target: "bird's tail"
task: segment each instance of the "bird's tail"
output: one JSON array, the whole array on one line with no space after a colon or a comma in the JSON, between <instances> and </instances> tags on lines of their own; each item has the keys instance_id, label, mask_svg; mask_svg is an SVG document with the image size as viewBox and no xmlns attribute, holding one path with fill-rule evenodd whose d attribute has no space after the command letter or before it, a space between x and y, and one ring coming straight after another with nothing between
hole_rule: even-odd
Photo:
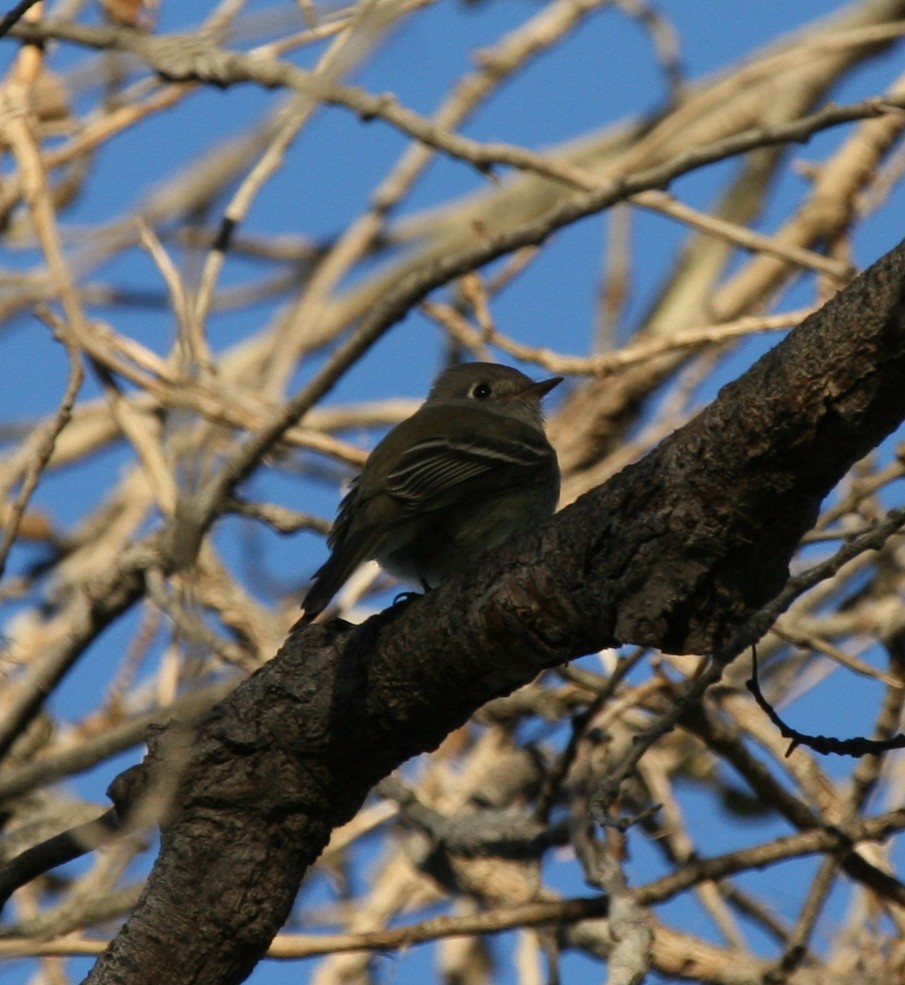
<instances>
[{"instance_id":1,"label":"bird's tail","mask_svg":"<svg viewBox=\"0 0 905 985\"><path fill-rule=\"evenodd\" d=\"M382 537L373 535L367 538L351 537L335 546L331 555L324 565L315 573L313 582L302 602L302 623L311 622L323 611L337 592L360 564L373 557Z\"/></svg>"}]
</instances>

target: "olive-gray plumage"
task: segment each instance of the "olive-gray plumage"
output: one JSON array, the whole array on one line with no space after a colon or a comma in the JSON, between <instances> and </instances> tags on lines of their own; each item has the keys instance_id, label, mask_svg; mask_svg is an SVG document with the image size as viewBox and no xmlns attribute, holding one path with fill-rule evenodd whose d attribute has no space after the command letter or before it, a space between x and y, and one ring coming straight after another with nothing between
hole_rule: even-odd
<instances>
[{"instance_id":1,"label":"olive-gray plumage","mask_svg":"<svg viewBox=\"0 0 905 985\"><path fill-rule=\"evenodd\" d=\"M344 500L329 536L330 558L318 571L302 604L304 622L319 614L360 563L373 558L397 577L421 587L434 587L452 573L468 567L480 555L539 523L554 511L559 495L560 476L556 455L545 434L540 399L562 380L558 377L537 383L517 370L493 363L464 363L441 372L420 410L390 431L374 449Z\"/></svg>"}]
</instances>

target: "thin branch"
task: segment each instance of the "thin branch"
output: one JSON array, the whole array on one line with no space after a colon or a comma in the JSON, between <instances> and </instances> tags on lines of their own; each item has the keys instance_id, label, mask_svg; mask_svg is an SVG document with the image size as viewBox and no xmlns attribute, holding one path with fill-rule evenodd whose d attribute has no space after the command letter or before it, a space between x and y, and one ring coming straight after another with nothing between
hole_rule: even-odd
<instances>
[{"instance_id":1,"label":"thin branch","mask_svg":"<svg viewBox=\"0 0 905 985\"><path fill-rule=\"evenodd\" d=\"M39 25L19 25L15 35L28 40L61 39L109 50L127 51L138 56L167 80L175 82L205 82L223 88L252 81L267 88L292 88L306 92L311 86L310 74L287 62L253 53L245 54L202 42L197 36L149 36L124 27L96 28L78 24L49 20ZM324 101L351 109L367 121L378 117L421 143L469 163L482 172L501 164L528 171L578 189L589 190L601 187L596 178L571 165L559 163L541 154L508 144L479 142L445 130L404 106L391 94L372 95L359 87L335 84L324 97ZM676 171L671 165L662 176L637 184L627 179L626 195L652 188L662 188L670 180L694 168L746 152L756 147L804 141L820 131L849 122L905 109L905 97L876 97L846 106L831 105L792 122L759 126L682 155ZM857 42L843 38L839 43L848 48ZM884 37L898 37L902 29L890 33L887 27Z\"/></svg>"},{"instance_id":2,"label":"thin branch","mask_svg":"<svg viewBox=\"0 0 905 985\"><path fill-rule=\"evenodd\" d=\"M884 740L874 740L861 736L845 739L822 735L813 735L801 732L787 725L764 696L759 685L756 647L752 647L753 677L746 682L746 686L758 705L785 738L790 740L786 755L789 756L800 744L824 755L833 754L859 758L870 755L876 755L896 749L905 748L905 734L900 733Z\"/></svg>"},{"instance_id":3,"label":"thin branch","mask_svg":"<svg viewBox=\"0 0 905 985\"><path fill-rule=\"evenodd\" d=\"M58 323L55 327L56 338L65 346L69 359L70 367L67 385L62 399L52 418L36 431L30 441L34 446L34 451L28 462L20 491L10 508L0 544L0 578L2 578L10 550L16 538L25 511L53 454L57 438L71 420L76 399L84 381L84 369L79 351Z\"/></svg>"},{"instance_id":4,"label":"thin branch","mask_svg":"<svg viewBox=\"0 0 905 985\"><path fill-rule=\"evenodd\" d=\"M905 810L901 809L877 817L860 819L844 830L827 826L773 839L766 843L717 856L687 860L678 871L640 886L633 891L638 903L650 906L673 898L678 894L706 881L716 881L753 869L758 869L791 859L829 851L834 853L845 849L850 851L860 843L885 840L905 829Z\"/></svg>"},{"instance_id":5,"label":"thin branch","mask_svg":"<svg viewBox=\"0 0 905 985\"><path fill-rule=\"evenodd\" d=\"M349 951L391 951L421 943L457 936L493 934L520 927L535 927L564 924L605 917L609 907L605 896L536 902L514 906L502 906L483 913L452 917L439 917L407 927L356 934L297 935L281 934L271 944L266 956L275 959L288 960ZM18 942L0 940L0 955L11 956L26 954L101 954L107 945L101 941Z\"/></svg>"},{"instance_id":6,"label":"thin branch","mask_svg":"<svg viewBox=\"0 0 905 985\"><path fill-rule=\"evenodd\" d=\"M0 39L9 32L13 27L26 13L29 9L42 0L19 0L21 1L7 12L0 21Z\"/></svg>"}]
</instances>

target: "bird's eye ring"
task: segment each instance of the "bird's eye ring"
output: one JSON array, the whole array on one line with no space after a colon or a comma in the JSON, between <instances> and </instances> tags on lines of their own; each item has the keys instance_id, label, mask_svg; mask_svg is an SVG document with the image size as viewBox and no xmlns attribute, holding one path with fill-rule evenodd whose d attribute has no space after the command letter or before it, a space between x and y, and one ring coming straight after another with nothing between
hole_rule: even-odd
<instances>
[{"instance_id":1,"label":"bird's eye ring","mask_svg":"<svg viewBox=\"0 0 905 985\"><path fill-rule=\"evenodd\" d=\"M475 385L471 391L471 396L477 399L484 400L491 396L492 392L491 386L487 383L482 382Z\"/></svg>"}]
</instances>

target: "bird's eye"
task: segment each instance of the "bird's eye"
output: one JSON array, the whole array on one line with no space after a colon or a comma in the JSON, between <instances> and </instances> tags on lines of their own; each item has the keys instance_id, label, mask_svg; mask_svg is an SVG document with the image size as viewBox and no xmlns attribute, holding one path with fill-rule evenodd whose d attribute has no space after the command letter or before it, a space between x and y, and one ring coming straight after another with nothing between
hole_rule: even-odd
<instances>
[{"instance_id":1,"label":"bird's eye","mask_svg":"<svg viewBox=\"0 0 905 985\"><path fill-rule=\"evenodd\" d=\"M492 395L492 389L490 385L486 383L479 383L474 385L471 391L471 396L477 399L482 400L486 399Z\"/></svg>"}]
</instances>

